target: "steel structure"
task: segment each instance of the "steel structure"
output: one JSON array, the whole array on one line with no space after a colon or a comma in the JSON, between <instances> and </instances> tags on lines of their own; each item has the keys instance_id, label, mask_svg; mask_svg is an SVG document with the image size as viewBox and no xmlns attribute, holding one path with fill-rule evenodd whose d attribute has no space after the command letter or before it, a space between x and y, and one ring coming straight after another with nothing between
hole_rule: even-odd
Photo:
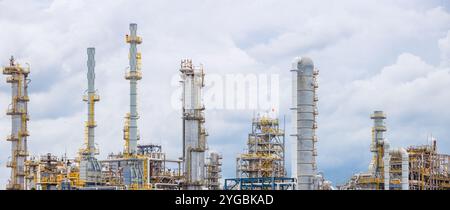
<instances>
[{"instance_id":1,"label":"steel structure","mask_svg":"<svg viewBox=\"0 0 450 210\"><path fill-rule=\"evenodd\" d=\"M237 178L225 179L224 190L292 190L296 188L296 179L286 177L285 164L285 137L284 130L280 129L279 120L278 118L269 116L269 113L261 115L258 115L252 119L252 130L248 136L246 152L239 155L236 159L236 176Z\"/></svg>"},{"instance_id":2,"label":"steel structure","mask_svg":"<svg viewBox=\"0 0 450 210\"><path fill-rule=\"evenodd\" d=\"M260 178L237 178L225 179L224 186L224 190L295 190L296 182L296 178L280 177L262 177Z\"/></svg>"},{"instance_id":3,"label":"steel structure","mask_svg":"<svg viewBox=\"0 0 450 210\"><path fill-rule=\"evenodd\" d=\"M204 125L205 120L204 113L205 106L202 103L202 90L204 86L204 75L203 67L194 67L191 60L186 59L181 61L181 67L180 69L182 81L181 80L183 90L182 94L183 144L183 160L184 162L183 169L185 180L184 185L184 189L193 190L203 189L205 186L205 160L206 140L207 134Z\"/></svg>"},{"instance_id":4,"label":"steel structure","mask_svg":"<svg viewBox=\"0 0 450 210\"><path fill-rule=\"evenodd\" d=\"M437 140L433 139L430 145L411 146L406 149L409 155L409 175L410 179L409 182L409 186L411 190L450 190L450 155L442 154L437 153L437 146L436 141Z\"/></svg>"},{"instance_id":5,"label":"steel structure","mask_svg":"<svg viewBox=\"0 0 450 210\"><path fill-rule=\"evenodd\" d=\"M138 145L139 133L137 126L138 115L137 108L137 81L141 79L141 55L137 50L137 45L142 43L141 37L137 36L137 24L130 24L130 35L126 35L126 42L130 44L129 57L129 70L125 74L125 78L130 81L130 112L126 114L124 133L125 146L122 152L117 154L111 153L106 160L96 160L97 151L95 144L95 104L100 99L95 88L95 48L88 48L87 75L88 87L83 99L87 104L87 120L85 126L85 141L77 158L59 157L50 153L39 156L29 156L27 148L28 128L28 89L30 68L21 66L11 57L9 66L2 68L3 75L8 75L6 81L11 84L11 95L12 101L7 110L7 115L11 117L11 133L6 140L11 142L11 155L6 166L11 168L11 174L6 189L17 190L105 190L194 189L220 189L221 167L222 156L217 153L210 153L206 163L205 154L207 148L204 112L205 108L201 101L205 75L202 66L194 67L191 60L182 60L180 69L182 89L183 156L176 160L167 158L160 145ZM316 157L317 101L317 80L318 72L310 58L297 57L292 64L292 142L294 151L293 156L293 177L286 177L285 162L285 131L279 128L279 119L266 115L252 118L252 131L248 134L247 151L238 156L236 166L237 178L225 179L224 190L325 190L334 189L321 173L317 171ZM391 148L386 137L385 114L381 111L375 111L371 116L373 123L370 149L372 158L367 172L355 174L341 189L388 190L450 190L450 155L438 153L436 139L431 139L431 144L396 148Z\"/></svg>"},{"instance_id":6,"label":"steel structure","mask_svg":"<svg viewBox=\"0 0 450 210\"><path fill-rule=\"evenodd\" d=\"M86 186L97 185L101 184L101 166L95 157L98 153L94 140L95 136L94 130L96 126L95 117L95 102L99 101L100 98L95 89L95 61L94 57L95 53L95 48L88 48L87 51L88 56L87 65L88 69L87 74L88 85L87 94L82 99L87 102L87 106L88 110L87 115L87 120L85 124L85 143L84 147L80 151L80 178Z\"/></svg>"},{"instance_id":7,"label":"steel structure","mask_svg":"<svg viewBox=\"0 0 450 210\"><path fill-rule=\"evenodd\" d=\"M137 119L139 118L137 110L137 81L142 79L141 66L141 53L137 51L137 45L142 43L142 38L137 35L137 24L132 23L130 26L130 35L126 35L126 43L130 43L129 56L129 71L125 73L125 78L130 81L130 112L126 114L125 120L124 133L125 146L124 153L126 155L132 155L136 154L137 150L137 142L140 138L138 131L137 124Z\"/></svg>"},{"instance_id":8,"label":"steel structure","mask_svg":"<svg viewBox=\"0 0 450 210\"><path fill-rule=\"evenodd\" d=\"M420 190L446 190L450 189L450 156L437 153L436 140L433 139L431 145L411 146L407 148L390 148L390 144L384 136L384 132L387 130L384 121L386 117L382 111L375 111L370 117L375 121L372 130L372 136L371 151L373 155L368 172L354 174L346 184L340 187L340 189L349 190Z\"/></svg>"},{"instance_id":9,"label":"steel structure","mask_svg":"<svg viewBox=\"0 0 450 210\"><path fill-rule=\"evenodd\" d=\"M242 178L280 177L286 177L285 166L285 137L284 130L280 129L279 124L279 119L266 116L257 116L252 121L252 131L248 134L247 149L247 153L242 154L237 157L237 163L236 167L237 173L237 177Z\"/></svg>"},{"instance_id":10,"label":"steel structure","mask_svg":"<svg viewBox=\"0 0 450 210\"><path fill-rule=\"evenodd\" d=\"M7 167L11 167L11 172L9 182L7 185L6 189L17 190L21 190L25 189L25 164L28 155L27 144L27 138L29 135L27 128L27 124L29 119L28 112L28 103L29 99L28 94L28 85L30 81L28 78L30 71L30 67L23 67L16 63L12 55L10 61L10 65L3 68L3 74L8 75L6 82L11 84L12 101L7 110L7 115L11 116L11 133L6 140L11 142L11 155L10 159L7 163Z\"/></svg>"},{"instance_id":11,"label":"steel structure","mask_svg":"<svg viewBox=\"0 0 450 210\"><path fill-rule=\"evenodd\" d=\"M222 162L222 157L219 153L211 152L209 155L208 160L205 167L206 167L206 179L205 177L206 183L206 187L211 190L216 190L220 189L220 181L222 169L221 170Z\"/></svg>"},{"instance_id":12,"label":"steel structure","mask_svg":"<svg viewBox=\"0 0 450 210\"><path fill-rule=\"evenodd\" d=\"M181 184L182 177L181 172L181 160L172 160L167 158L160 145L148 144L150 145L138 145L137 154L132 157L122 154L110 154L106 160L100 160L103 169L102 176L106 186L117 186L123 189L133 190L164 189L179 189ZM176 168L169 168L167 164L172 164Z\"/></svg>"},{"instance_id":13,"label":"steel structure","mask_svg":"<svg viewBox=\"0 0 450 210\"><path fill-rule=\"evenodd\" d=\"M317 167L316 162L317 150L316 146L317 140L316 131L317 127L316 116L318 115L317 106L318 99L316 90L318 86L317 80L318 70L315 69L313 61L309 58L305 57L296 57L292 64L292 109L292 122L293 128L292 135L292 142L294 150L293 155L292 171L297 180L298 184L297 188L300 190L313 190L318 188L315 178L317 174Z\"/></svg>"}]
</instances>

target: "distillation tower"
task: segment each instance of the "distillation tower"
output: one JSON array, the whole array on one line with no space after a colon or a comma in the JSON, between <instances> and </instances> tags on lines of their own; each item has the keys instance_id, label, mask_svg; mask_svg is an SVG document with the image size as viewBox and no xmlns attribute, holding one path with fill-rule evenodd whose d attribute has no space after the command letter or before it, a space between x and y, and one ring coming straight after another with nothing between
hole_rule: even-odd
<instances>
[{"instance_id":1,"label":"distillation tower","mask_svg":"<svg viewBox=\"0 0 450 210\"><path fill-rule=\"evenodd\" d=\"M99 161L102 166L102 177L106 186L115 186L121 189L137 190L146 189L178 189L182 178L181 173L181 160L175 160L167 159L165 154L162 150L161 146L152 144L138 145L137 142L140 139L137 127L137 122L138 117L137 110L137 99L136 82L142 78L141 69L141 53L137 52L136 45L142 43L142 38L136 35L137 28L137 24L130 24L130 35L126 35L126 42L130 44L130 52L129 56L130 64L130 71L126 73L125 78L130 81L130 113L127 113L124 129L124 135L125 145L123 153L116 154L110 153L106 160ZM168 168L171 166L176 168Z\"/></svg>"},{"instance_id":2,"label":"distillation tower","mask_svg":"<svg viewBox=\"0 0 450 210\"><path fill-rule=\"evenodd\" d=\"M130 81L130 112L126 114L125 120L124 133L125 146L124 153L126 155L135 155L137 151L137 142L140 138L138 132L137 124L137 120L139 117L137 111L137 81L142 78L141 67L141 53L137 51L137 45L142 43L142 38L137 35L137 24L132 23L130 26L130 35L126 35L126 42L130 44L129 55L129 71L126 73L125 78Z\"/></svg>"},{"instance_id":3,"label":"distillation tower","mask_svg":"<svg viewBox=\"0 0 450 210\"><path fill-rule=\"evenodd\" d=\"M292 86L292 123L293 127L292 142L294 148L292 170L293 176L297 178L297 188L300 190L311 190L318 189L316 182L317 169L316 162L317 153L316 148L317 139L316 132L317 126L316 117L318 113L317 110L317 103L318 99L316 91L318 86L317 79L318 72L314 67L313 61L309 58L305 57L296 57L292 64L292 77L293 81Z\"/></svg>"},{"instance_id":4,"label":"distillation tower","mask_svg":"<svg viewBox=\"0 0 450 210\"><path fill-rule=\"evenodd\" d=\"M3 68L3 75L10 75L6 78L7 83L11 83L12 91L12 103L8 106L7 115L11 116L12 127L11 128L11 134L6 139L11 142L11 155L10 159L7 163L7 166L11 168L11 173L9 182L6 189L17 190L25 190L25 176L24 169L28 154L27 147L27 138L29 135L27 128L27 123L29 119L27 103L29 101L27 88L30 81L28 78L30 71L29 67L23 67L16 63L13 57L11 57L9 66Z\"/></svg>"},{"instance_id":5,"label":"distillation tower","mask_svg":"<svg viewBox=\"0 0 450 210\"><path fill-rule=\"evenodd\" d=\"M208 157L208 161L206 164L206 187L211 190L219 190L220 188L220 181L222 169L221 170L222 162L222 157L219 153L213 152L211 152Z\"/></svg>"},{"instance_id":6,"label":"distillation tower","mask_svg":"<svg viewBox=\"0 0 450 210\"><path fill-rule=\"evenodd\" d=\"M186 59L181 61L181 67L180 69L182 81L182 94L183 144L183 162L184 160L183 170L185 178L184 189L193 190L202 189L205 185L205 170L204 172L205 162L206 138L207 134L204 125L205 121L204 112L205 107L202 103L202 90L204 86L204 75L203 67L194 67L191 60Z\"/></svg>"},{"instance_id":7,"label":"distillation tower","mask_svg":"<svg viewBox=\"0 0 450 210\"><path fill-rule=\"evenodd\" d=\"M373 119L372 136L372 140L370 150L373 154L371 162L369 166L369 171L378 181L379 179L382 184L381 180L384 176L384 161L383 159L385 155L384 151L386 142L384 138L384 133L387 131L384 120L387 118L382 111L375 111L371 116L372 121ZM381 188L380 184L376 184L375 188Z\"/></svg>"},{"instance_id":8,"label":"distillation tower","mask_svg":"<svg viewBox=\"0 0 450 210\"><path fill-rule=\"evenodd\" d=\"M94 130L96 126L95 117L95 102L98 102L100 99L95 88L95 61L94 57L95 53L95 48L88 48L87 53L88 57L87 64L88 69L87 74L88 85L87 94L82 99L87 102L88 113L87 114L87 119L85 127L85 148L80 149L80 178L87 186L100 184L101 180L101 166L94 155L98 155L98 150L96 149L94 139L95 135Z\"/></svg>"}]
</instances>

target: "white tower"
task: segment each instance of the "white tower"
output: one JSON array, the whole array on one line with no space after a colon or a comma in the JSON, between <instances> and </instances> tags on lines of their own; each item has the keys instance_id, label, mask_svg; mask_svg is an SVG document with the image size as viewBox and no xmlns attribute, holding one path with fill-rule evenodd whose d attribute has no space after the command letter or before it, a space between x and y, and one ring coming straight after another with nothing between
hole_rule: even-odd
<instances>
[{"instance_id":1,"label":"white tower","mask_svg":"<svg viewBox=\"0 0 450 210\"><path fill-rule=\"evenodd\" d=\"M316 133L317 125L316 121L317 109L317 103L316 88L318 87L316 77L319 72L315 70L313 62L310 58L304 57L298 57L292 62L293 83L292 94L293 98L292 103L292 121L293 127L292 142L294 150L293 155L293 176L297 178L297 188L300 190L313 190L318 188L315 179L317 174L316 157L317 156L316 145L317 140Z\"/></svg>"},{"instance_id":2,"label":"white tower","mask_svg":"<svg viewBox=\"0 0 450 210\"><path fill-rule=\"evenodd\" d=\"M198 190L203 188L205 184L205 170L204 172L205 162L206 138L207 134L204 126L205 118L203 112L205 108L202 102L202 90L204 86L204 73L202 67L196 68L192 65L192 60L182 60L180 72L181 72L183 90L182 97L183 123L183 154L184 168L185 184L184 189L193 190Z\"/></svg>"}]
</instances>

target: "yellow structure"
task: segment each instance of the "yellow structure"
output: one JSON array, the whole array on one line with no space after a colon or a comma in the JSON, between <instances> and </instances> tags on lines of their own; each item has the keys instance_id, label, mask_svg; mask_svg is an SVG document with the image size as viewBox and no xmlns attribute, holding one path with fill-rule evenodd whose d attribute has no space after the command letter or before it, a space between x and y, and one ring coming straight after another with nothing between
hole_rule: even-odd
<instances>
[{"instance_id":1,"label":"yellow structure","mask_svg":"<svg viewBox=\"0 0 450 210\"><path fill-rule=\"evenodd\" d=\"M10 65L3 68L3 74L8 76L6 82L11 84L12 92L12 101L7 110L7 115L11 116L11 134L7 137L7 141L11 142L11 156L7 163L7 167L11 168L11 173L8 185L7 185L6 189L17 190L21 190L25 189L25 164L28 155L27 144L27 138L29 135L27 125L29 119L28 112L28 83L31 81L27 78L30 72L30 67L23 67L16 63L13 57L11 55Z\"/></svg>"},{"instance_id":2,"label":"yellow structure","mask_svg":"<svg viewBox=\"0 0 450 210\"><path fill-rule=\"evenodd\" d=\"M437 153L436 140L433 139L431 145L410 146L406 149L402 148L396 149L389 149L389 144L383 135L386 130L383 120L387 117L380 111L376 111L371 117L374 121L374 125L372 129L372 139L371 150L373 157L368 172L355 174L346 184L340 187L340 189L349 190L401 190L450 190L450 156Z\"/></svg>"},{"instance_id":3,"label":"yellow structure","mask_svg":"<svg viewBox=\"0 0 450 210\"><path fill-rule=\"evenodd\" d=\"M252 132L249 134L247 142L247 152L238 156L237 159L237 166L236 171L238 178L250 178L273 177L284 177L286 174L285 170L284 149L285 142L284 141L284 131L279 128L279 122L278 118L274 118L267 116L258 116L252 120Z\"/></svg>"}]
</instances>

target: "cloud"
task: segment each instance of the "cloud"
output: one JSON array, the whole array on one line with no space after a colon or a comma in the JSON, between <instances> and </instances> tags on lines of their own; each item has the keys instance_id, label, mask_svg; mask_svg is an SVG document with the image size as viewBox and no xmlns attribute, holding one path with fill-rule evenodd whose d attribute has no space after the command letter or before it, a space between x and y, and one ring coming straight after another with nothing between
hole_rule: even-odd
<instances>
[{"instance_id":1,"label":"cloud","mask_svg":"<svg viewBox=\"0 0 450 210\"><path fill-rule=\"evenodd\" d=\"M18 1L2 0L0 6L5 9L0 15L0 23L4 32L0 36L0 63L5 66L10 55L15 55L20 63L31 63L30 106L30 129L29 148L32 154L43 154L53 152L60 156L67 147L67 153L73 155L82 144L86 105L80 100L86 88L86 47L96 47L96 86L102 100L96 105L96 139L103 159L109 152L119 152L123 149L122 129L124 116L128 109L128 82L123 78L128 62L128 47L124 40L130 22L136 22L144 43L139 47L143 56L143 78L138 85L138 106L140 117L138 124L142 138L140 143L160 143L172 159L181 156L181 124L180 113L171 107L171 95L176 88L171 85L172 78L179 74L179 61L183 58L192 58L195 64L203 63L207 73L221 74L234 73L253 73L280 74L280 90L290 90L290 62L294 56L309 55L320 70L319 86L319 168L334 181L344 180L351 172L348 165L356 166L356 170L364 170L369 159L370 123L368 116L374 109L382 109L388 113L389 138L396 145L408 145L423 142L430 131L439 139L440 148L447 153L449 133L444 128L449 119L447 94L448 84L450 14L447 6L438 1L342 1L338 3L333 1L189 1L76 1L65 0L45 1ZM224 178L235 176L235 156L244 149L253 111L211 110L206 109L209 148L224 153ZM285 115L290 123L290 91L281 91L280 96L280 115ZM3 81L0 85L0 108L6 109L10 100L10 86ZM1 152L0 186L4 184L10 175L4 167L10 152ZM7 136L10 128L9 117L0 114L0 136ZM0 151L10 151L8 141L0 141Z\"/></svg>"},{"instance_id":2,"label":"cloud","mask_svg":"<svg viewBox=\"0 0 450 210\"><path fill-rule=\"evenodd\" d=\"M441 52L441 66L448 67L450 66L450 30L448 33L447 31L447 36L439 40L439 48Z\"/></svg>"}]
</instances>

